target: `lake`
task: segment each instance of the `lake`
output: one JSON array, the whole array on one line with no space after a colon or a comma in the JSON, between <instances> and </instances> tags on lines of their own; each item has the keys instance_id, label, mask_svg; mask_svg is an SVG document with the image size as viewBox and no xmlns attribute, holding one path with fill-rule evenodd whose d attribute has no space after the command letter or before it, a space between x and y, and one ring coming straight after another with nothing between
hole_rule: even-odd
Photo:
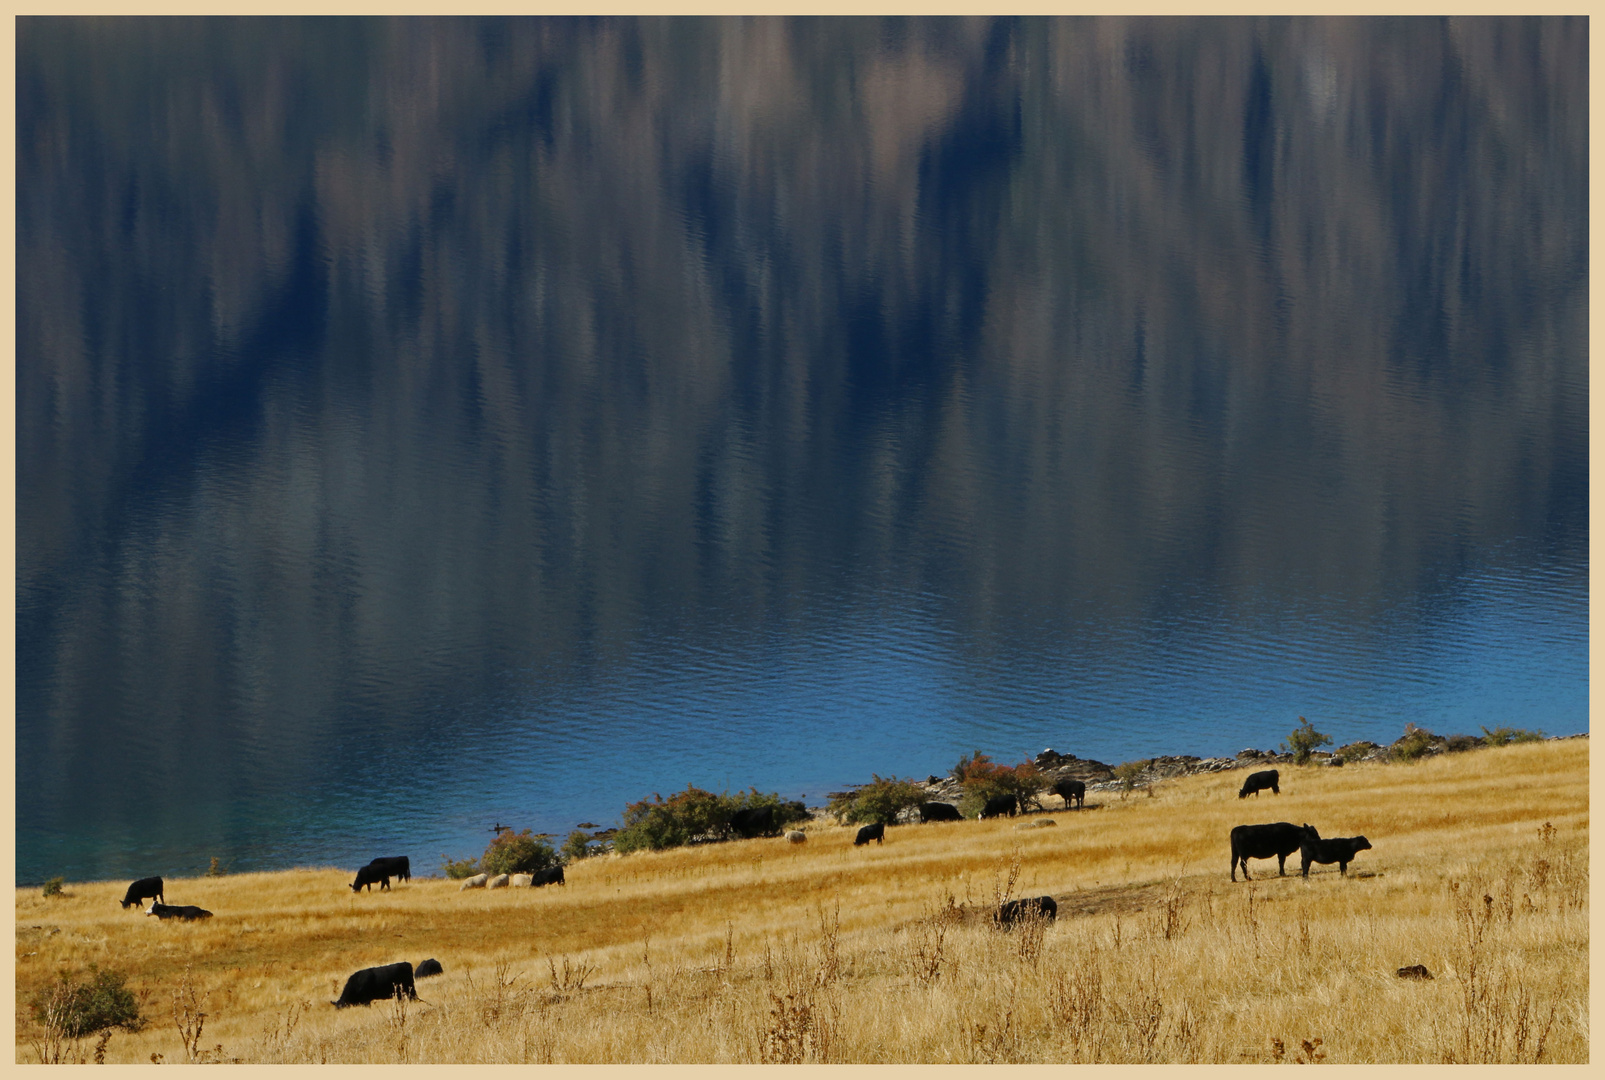
<instances>
[{"instance_id":1,"label":"lake","mask_svg":"<svg viewBox=\"0 0 1605 1080\"><path fill-rule=\"evenodd\" d=\"M685 788L772 790L813 803L872 774L925 777L978 748L1007 763L1049 747L1106 761L1275 747L1305 717L1335 741L1392 741L1412 722L1444 735L1508 725L1564 734L1588 730L1588 39L1586 19L73 19L26 17L17 21L17 876L23 882L359 863L404 852L421 871L481 851L495 822L554 833L617 822L626 802Z\"/></svg>"}]
</instances>

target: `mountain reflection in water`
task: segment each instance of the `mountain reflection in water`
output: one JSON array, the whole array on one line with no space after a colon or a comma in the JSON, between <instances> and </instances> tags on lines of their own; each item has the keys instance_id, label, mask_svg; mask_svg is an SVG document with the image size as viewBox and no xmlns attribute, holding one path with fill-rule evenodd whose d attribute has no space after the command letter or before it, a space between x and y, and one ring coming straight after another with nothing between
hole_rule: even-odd
<instances>
[{"instance_id":1,"label":"mountain reflection in water","mask_svg":"<svg viewBox=\"0 0 1605 1080\"><path fill-rule=\"evenodd\" d=\"M580 820L614 822L625 801L694 784L822 795L871 774L941 772L974 747L1011 761L1047 746L1105 760L1274 746L1303 715L1339 740L1395 738L1409 720L1443 733L1509 724L1566 733L1587 728L1587 22L1563 19L20 19L18 23L17 839L19 880L198 872L213 855L237 869L479 851L493 819L564 834Z\"/></svg>"}]
</instances>

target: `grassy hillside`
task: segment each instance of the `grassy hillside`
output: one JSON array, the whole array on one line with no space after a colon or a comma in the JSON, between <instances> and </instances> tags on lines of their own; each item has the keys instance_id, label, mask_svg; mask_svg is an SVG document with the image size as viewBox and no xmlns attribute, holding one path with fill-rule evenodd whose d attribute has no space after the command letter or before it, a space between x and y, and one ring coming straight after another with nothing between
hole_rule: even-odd
<instances>
[{"instance_id":1,"label":"grassy hillside","mask_svg":"<svg viewBox=\"0 0 1605 1080\"><path fill-rule=\"evenodd\" d=\"M1283 794L1237 799L1238 774L1187 777L1127 798L1095 796L1084 811L1050 813L1056 827L1020 831L1011 820L888 828L885 846L854 849L851 829L812 827L806 845L764 840L592 860L570 867L566 888L459 892L456 882L418 879L386 893L352 895L349 871L322 869L167 881L168 903L199 904L217 913L203 924L163 923L117 905L127 882L70 884L61 898L17 891L17 1061L40 1060L28 1002L60 973L115 967L144 998L145 1030L115 1033L103 1048L105 1061L187 1060L181 1028L188 1018L193 1051L209 1058L266 1062L843 1062L1266 1061L1391 1062L1588 1060L1588 746L1581 740L1474 751L1407 765L1283 770ZM1252 863L1254 882L1229 882L1227 833L1234 824L1309 821L1325 836L1366 835L1373 843L1340 878L1334 866L1278 879L1274 861ZM335 1010L328 1004L357 967L438 957L446 974L419 983L420 1002ZM1000 934L982 916L1003 896L1055 895L1058 922ZM1432 981L1398 979L1396 968L1424 963ZM93 1038L67 1050L93 1057Z\"/></svg>"}]
</instances>

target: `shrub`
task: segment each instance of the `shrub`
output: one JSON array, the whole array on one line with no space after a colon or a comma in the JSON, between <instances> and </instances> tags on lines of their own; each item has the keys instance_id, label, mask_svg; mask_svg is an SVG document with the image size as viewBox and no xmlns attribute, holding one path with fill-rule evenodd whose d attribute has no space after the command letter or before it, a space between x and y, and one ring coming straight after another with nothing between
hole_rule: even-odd
<instances>
[{"instance_id":1,"label":"shrub","mask_svg":"<svg viewBox=\"0 0 1605 1080\"><path fill-rule=\"evenodd\" d=\"M1294 755L1295 763L1301 765L1308 764L1315 749L1321 746L1331 744L1332 740L1328 735L1315 730L1310 722L1300 715L1300 726L1293 731L1283 745L1286 750Z\"/></svg>"},{"instance_id":2,"label":"shrub","mask_svg":"<svg viewBox=\"0 0 1605 1080\"><path fill-rule=\"evenodd\" d=\"M1361 740L1339 748L1335 754L1347 764L1364 757L1379 748L1377 744L1365 740Z\"/></svg>"},{"instance_id":3,"label":"shrub","mask_svg":"<svg viewBox=\"0 0 1605 1080\"><path fill-rule=\"evenodd\" d=\"M1450 752L1463 752L1482 746L1482 741L1477 737L1461 734L1448 736L1445 745L1445 749Z\"/></svg>"},{"instance_id":4,"label":"shrub","mask_svg":"<svg viewBox=\"0 0 1605 1080\"><path fill-rule=\"evenodd\" d=\"M1484 745L1494 747L1504 746L1513 743L1533 742L1540 741L1545 737L1543 732L1501 726L1491 731L1483 725L1482 730L1484 734L1481 740Z\"/></svg>"},{"instance_id":5,"label":"shrub","mask_svg":"<svg viewBox=\"0 0 1605 1080\"><path fill-rule=\"evenodd\" d=\"M883 778L873 774L873 782L852 792L833 795L827 809L844 823L893 824L901 812L922 803L926 798L924 790L912 782L894 777Z\"/></svg>"},{"instance_id":6,"label":"shrub","mask_svg":"<svg viewBox=\"0 0 1605 1080\"><path fill-rule=\"evenodd\" d=\"M1037 796L1048 784L1033 761L1027 760L1013 766L1005 766L994 763L988 756L977 750L973 755L962 758L952 771L953 775L960 780L965 790L959 804L960 811L967 816L976 816L987 800L1002 795L1014 795L1022 806L1036 802Z\"/></svg>"},{"instance_id":7,"label":"shrub","mask_svg":"<svg viewBox=\"0 0 1605 1080\"><path fill-rule=\"evenodd\" d=\"M49 879L44 885L42 891L42 895L46 897L55 897L64 895L63 890L64 878L59 876Z\"/></svg>"},{"instance_id":8,"label":"shrub","mask_svg":"<svg viewBox=\"0 0 1605 1080\"><path fill-rule=\"evenodd\" d=\"M477 860L469 859L454 861L442 853L442 868L445 875L448 879L458 880L467 878L479 873Z\"/></svg>"},{"instance_id":9,"label":"shrub","mask_svg":"<svg viewBox=\"0 0 1605 1080\"><path fill-rule=\"evenodd\" d=\"M656 793L652 799L627 805L623 817L623 826L613 837L614 849L621 853L643 850L660 850L692 843L730 839L735 833L731 818L744 809L773 808L769 823L775 830L809 815L801 802L782 802L776 793L758 793L755 788L737 795L715 794L689 785L685 791L672 795L666 800Z\"/></svg>"},{"instance_id":10,"label":"shrub","mask_svg":"<svg viewBox=\"0 0 1605 1080\"><path fill-rule=\"evenodd\" d=\"M1396 760L1405 761L1412 761L1424 756L1435 743L1437 737L1428 731L1412 723L1407 723L1404 735L1392 744L1391 753Z\"/></svg>"},{"instance_id":11,"label":"shrub","mask_svg":"<svg viewBox=\"0 0 1605 1080\"><path fill-rule=\"evenodd\" d=\"M1113 771L1115 778L1121 782L1121 787L1123 798L1133 789L1137 777L1149 764L1148 759L1127 762L1115 767Z\"/></svg>"},{"instance_id":12,"label":"shrub","mask_svg":"<svg viewBox=\"0 0 1605 1080\"><path fill-rule=\"evenodd\" d=\"M481 871L491 875L518 873L532 873L558 865L557 851L540 836L532 835L528 829L516 834L509 829L497 834L486 849L480 860Z\"/></svg>"},{"instance_id":13,"label":"shrub","mask_svg":"<svg viewBox=\"0 0 1605 1080\"><path fill-rule=\"evenodd\" d=\"M566 861L576 861L598 853L601 848L591 846L592 838L582 830L574 830L569 835L562 848L562 855Z\"/></svg>"},{"instance_id":14,"label":"shrub","mask_svg":"<svg viewBox=\"0 0 1605 1080\"><path fill-rule=\"evenodd\" d=\"M42 1027L59 1032L69 1038L77 1038L113 1027L121 1027L129 1031L137 1031L144 1025L139 1014L139 1001L135 994L126 988L126 974L111 970L98 970L92 965L85 980L77 982L62 974L54 985L38 992L31 1002L32 1015Z\"/></svg>"}]
</instances>

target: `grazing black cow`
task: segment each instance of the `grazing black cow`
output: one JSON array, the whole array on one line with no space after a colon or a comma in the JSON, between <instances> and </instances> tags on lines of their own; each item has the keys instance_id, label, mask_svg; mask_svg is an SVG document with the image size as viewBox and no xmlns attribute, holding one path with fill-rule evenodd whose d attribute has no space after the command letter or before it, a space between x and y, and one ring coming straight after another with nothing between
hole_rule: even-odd
<instances>
[{"instance_id":1,"label":"grazing black cow","mask_svg":"<svg viewBox=\"0 0 1605 1080\"><path fill-rule=\"evenodd\" d=\"M1038 897L1017 899L1001 904L994 918L995 923L1001 927L1008 927L1019 921L1029 918L1037 917L1049 922L1056 919L1057 908L1056 901L1050 896L1045 895Z\"/></svg>"},{"instance_id":2,"label":"grazing black cow","mask_svg":"<svg viewBox=\"0 0 1605 1080\"><path fill-rule=\"evenodd\" d=\"M1304 838L1300 848L1302 868L1301 875L1307 877L1311 863L1323 864L1338 863L1341 875L1346 877L1346 867L1356 856L1359 851L1371 849L1373 845L1363 836L1340 838L1321 839L1315 829L1306 824L1304 828Z\"/></svg>"},{"instance_id":3,"label":"grazing black cow","mask_svg":"<svg viewBox=\"0 0 1605 1080\"><path fill-rule=\"evenodd\" d=\"M414 974L414 978L421 978L443 974L443 967L437 959L429 958L417 965Z\"/></svg>"},{"instance_id":4,"label":"grazing black cow","mask_svg":"<svg viewBox=\"0 0 1605 1080\"><path fill-rule=\"evenodd\" d=\"M566 885L563 865L559 865L532 872L531 887L538 887L553 884Z\"/></svg>"},{"instance_id":5,"label":"grazing black cow","mask_svg":"<svg viewBox=\"0 0 1605 1080\"><path fill-rule=\"evenodd\" d=\"M408 856L375 858L367 865L367 869L375 870L387 876L402 881L410 881L410 862Z\"/></svg>"},{"instance_id":6,"label":"grazing black cow","mask_svg":"<svg viewBox=\"0 0 1605 1080\"><path fill-rule=\"evenodd\" d=\"M212 917L213 913L194 905L172 906L154 902L145 914L155 916L162 920L175 918L187 921L192 921Z\"/></svg>"},{"instance_id":7,"label":"grazing black cow","mask_svg":"<svg viewBox=\"0 0 1605 1080\"><path fill-rule=\"evenodd\" d=\"M1018 801L1013 794L994 796L987 800L979 815L983 819L996 817L1004 815L1015 816L1018 810Z\"/></svg>"},{"instance_id":8,"label":"grazing black cow","mask_svg":"<svg viewBox=\"0 0 1605 1080\"><path fill-rule=\"evenodd\" d=\"M776 824L776 807L769 805L748 807L735 811L730 818L730 828L735 835L744 838L773 835L779 830Z\"/></svg>"},{"instance_id":9,"label":"grazing black cow","mask_svg":"<svg viewBox=\"0 0 1605 1080\"><path fill-rule=\"evenodd\" d=\"M353 892L358 892L366 886L371 891L372 884L380 884L382 891L390 888L389 876L385 871L370 864L361 868L357 872L356 879L350 886Z\"/></svg>"},{"instance_id":10,"label":"grazing black cow","mask_svg":"<svg viewBox=\"0 0 1605 1080\"><path fill-rule=\"evenodd\" d=\"M872 841L883 844L885 827L884 823L877 822L863 827L858 831L854 841L854 846L864 845Z\"/></svg>"},{"instance_id":11,"label":"grazing black cow","mask_svg":"<svg viewBox=\"0 0 1605 1080\"><path fill-rule=\"evenodd\" d=\"M1069 808L1073 800L1077 809L1083 808L1086 789L1085 783L1080 780L1066 778L1056 782L1051 789L1053 793L1060 796L1064 801L1065 808Z\"/></svg>"},{"instance_id":12,"label":"grazing black cow","mask_svg":"<svg viewBox=\"0 0 1605 1080\"><path fill-rule=\"evenodd\" d=\"M339 999L331 1003L339 1008L357 1005L367 1005L377 1000L384 1000L403 995L412 999L417 999L414 981L414 971L411 962L403 962L360 970L349 976Z\"/></svg>"},{"instance_id":13,"label":"grazing black cow","mask_svg":"<svg viewBox=\"0 0 1605 1080\"><path fill-rule=\"evenodd\" d=\"M165 902L162 878L158 876L141 879L131 883L121 903L123 910L149 899Z\"/></svg>"},{"instance_id":14,"label":"grazing black cow","mask_svg":"<svg viewBox=\"0 0 1605 1080\"><path fill-rule=\"evenodd\" d=\"M1278 858L1279 876L1285 876L1285 858L1300 848L1306 838L1304 831L1298 826L1285 821L1271 824L1234 826L1230 834L1232 861L1232 880L1236 881L1236 870L1241 862L1245 880L1250 880L1247 863L1248 858Z\"/></svg>"},{"instance_id":15,"label":"grazing black cow","mask_svg":"<svg viewBox=\"0 0 1605 1080\"><path fill-rule=\"evenodd\" d=\"M962 816L957 807L951 804L942 802L925 802L920 805L919 810L921 824L933 821L955 821L962 820Z\"/></svg>"},{"instance_id":16,"label":"grazing black cow","mask_svg":"<svg viewBox=\"0 0 1605 1080\"><path fill-rule=\"evenodd\" d=\"M1279 796L1279 771L1274 769L1252 773L1246 779L1239 793L1239 799L1243 798L1252 793L1257 796L1258 792L1265 789L1269 789Z\"/></svg>"}]
</instances>

